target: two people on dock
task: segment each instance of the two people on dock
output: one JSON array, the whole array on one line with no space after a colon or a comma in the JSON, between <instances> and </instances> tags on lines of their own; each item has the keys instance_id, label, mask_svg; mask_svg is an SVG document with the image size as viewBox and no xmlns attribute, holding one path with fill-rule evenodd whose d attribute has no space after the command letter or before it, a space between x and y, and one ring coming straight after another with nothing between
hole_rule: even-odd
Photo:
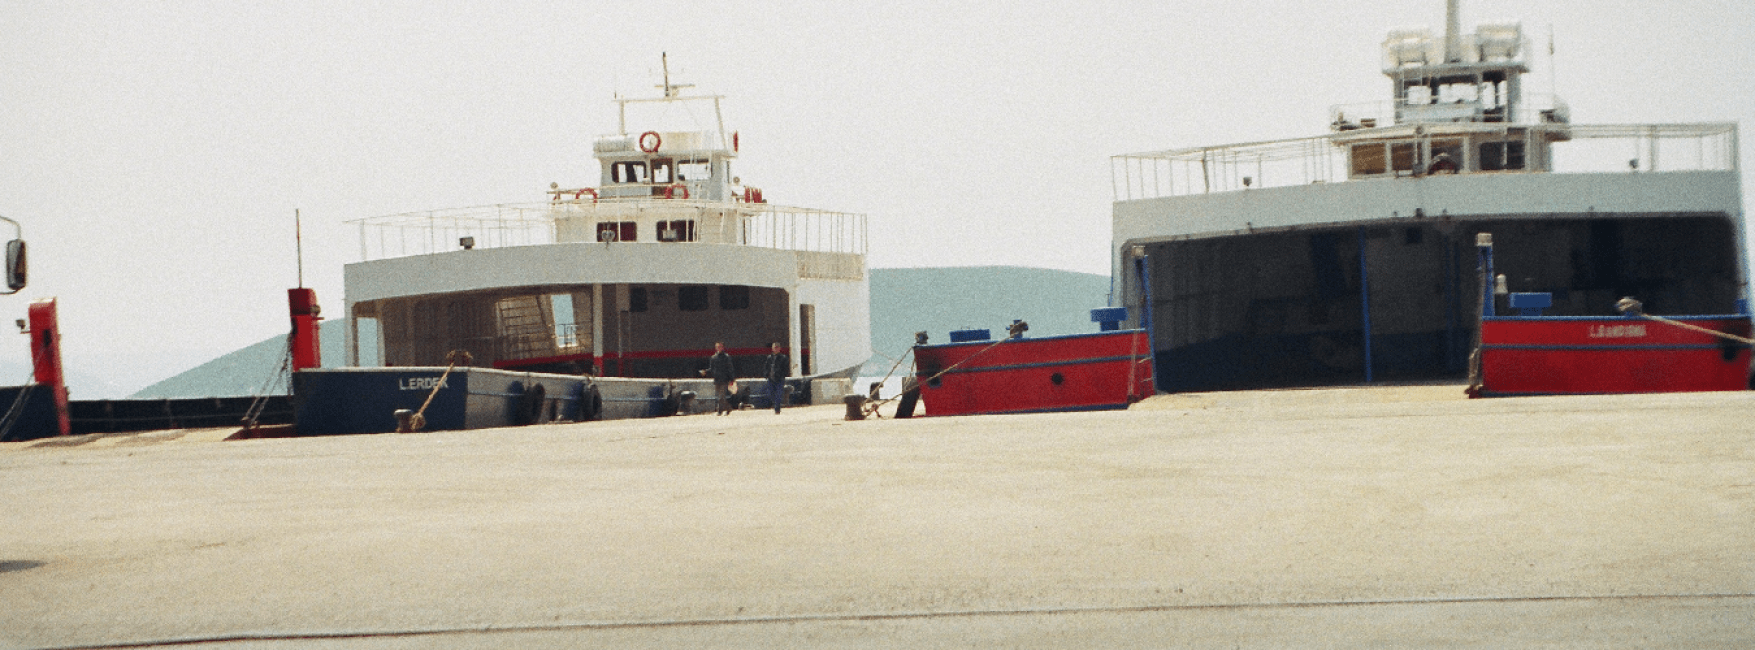
<instances>
[{"instance_id":1,"label":"two people on dock","mask_svg":"<svg viewBox=\"0 0 1755 650\"><path fill-rule=\"evenodd\" d=\"M732 396L736 375L736 369L722 342L715 342L715 353L709 358L708 367L704 373L710 377L714 384L717 407L716 415L725 415L733 410ZM771 344L771 354L766 357L763 378L767 381L769 394L776 415L781 412L785 398L785 380L790 372L790 360L777 341Z\"/></svg>"}]
</instances>

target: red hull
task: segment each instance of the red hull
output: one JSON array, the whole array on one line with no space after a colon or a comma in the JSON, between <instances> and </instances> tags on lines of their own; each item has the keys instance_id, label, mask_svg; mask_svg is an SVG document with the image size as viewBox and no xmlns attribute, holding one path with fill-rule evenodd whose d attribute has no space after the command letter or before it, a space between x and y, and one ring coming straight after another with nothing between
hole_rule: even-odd
<instances>
[{"instance_id":1,"label":"red hull","mask_svg":"<svg viewBox=\"0 0 1755 650\"><path fill-rule=\"evenodd\" d=\"M1005 340L996 345L991 341L922 346L914 348L927 416L1083 410L1119 409L1154 393L1150 343L1143 329L1094 334ZM948 367L949 371L935 381L927 380Z\"/></svg>"},{"instance_id":2,"label":"red hull","mask_svg":"<svg viewBox=\"0 0 1755 650\"><path fill-rule=\"evenodd\" d=\"M1751 352L1748 346L1654 321L1624 318L1507 318L1482 320L1482 392L1489 395L1642 393L1743 390L1749 387ZM1751 333L1750 317L1677 318L1681 322L1744 337Z\"/></svg>"}]
</instances>

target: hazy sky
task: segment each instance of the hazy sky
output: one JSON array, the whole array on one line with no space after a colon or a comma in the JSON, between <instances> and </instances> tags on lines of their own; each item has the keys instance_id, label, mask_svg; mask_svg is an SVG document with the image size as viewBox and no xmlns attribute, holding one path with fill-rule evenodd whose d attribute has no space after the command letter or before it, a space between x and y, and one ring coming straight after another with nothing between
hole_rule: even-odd
<instances>
[{"instance_id":1,"label":"hazy sky","mask_svg":"<svg viewBox=\"0 0 1755 650\"><path fill-rule=\"evenodd\" d=\"M22 222L33 253L31 287L0 306L20 319L30 298L58 296L68 365L111 386L70 386L75 398L117 397L287 328L285 289L297 284L292 214L304 214L304 279L334 316L342 312L342 266L358 258L359 240L345 220L416 210L542 200L548 184L596 185L591 140L615 129L612 95L651 96L662 51L669 51L674 77L726 96L727 127L742 132L738 174L776 203L867 213L871 218L871 265L881 267L1011 264L1107 274L1111 188L1108 156L1125 152L1324 134L1328 105L1388 99L1378 51L1387 29L1410 24L1443 29L1444 1L1320 2L1215 1L1038 3L598 2L557 3L359 2L40 2L0 0L0 214ZM1579 123L1735 121L1755 125L1755 14L1743 2L1464 1L1463 29L1491 20L1520 19L1536 48L1530 91L1559 93ZM25 366L26 336L0 347L6 368ZM1755 170L1755 145L1743 143L1741 168ZM1552 76L1545 45L1551 24L1557 51Z\"/></svg>"}]
</instances>

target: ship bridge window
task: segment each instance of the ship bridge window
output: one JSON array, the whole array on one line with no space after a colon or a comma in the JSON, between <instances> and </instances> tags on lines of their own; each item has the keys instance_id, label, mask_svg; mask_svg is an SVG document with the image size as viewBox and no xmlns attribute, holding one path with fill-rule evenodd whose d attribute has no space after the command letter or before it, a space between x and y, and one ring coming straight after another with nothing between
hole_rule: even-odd
<instances>
[{"instance_id":1,"label":"ship bridge window","mask_svg":"<svg viewBox=\"0 0 1755 650\"><path fill-rule=\"evenodd\" d=\"M628 221L620 222L598 222L596 226L597 242L628 242L637 241L637 222Z\"/></svg>"},{"instance_id":2,"label":"ship bridge window","mask_svg":"<svg viewBox=\"0 0 1755 650\"><path fill-rule=\"evenodd\" d=\"M1357 175L1373 175L1384 174L1387 170L1385 149L1383 143L1367 143L1352 146L1351 153L1352 174Z\"/></svg>"},{"instance_id":3,"label":"ship bridge window","mask_svg":"<svg viewBox=\"0 0 1755 650\"><path fill-rule=\"evenodd\" d=\"M696 160L679 160L677 164L677 181L698 180L707 180L711 176L709 161L704 159Z\"/></svg>"},{"instance_id":4,"label":"ship bridge window","mask_svg":"<svg viewBox=\"0 0 1755 650\"><path fill-rule=\"evenodd\" d=\"M683 311L705 311L710 307L709 286L690 285L678 287L678 310Z\"/></svg>"},{"instance_id":5,"label":"ship bridge window","mask_svg":"<svg viewBox=\"0 0 1755 650\"><path fill-rule=\"evenodd\" d=\"M1507 141L1505 142L1486 142L1480 144L1478 160L1480 169L1484 171L1517 170L1524 169L1525 161L1524 141Z\"/></svg>"},{"instance_id":6,"label":"ship bridge window","mask_svg":"<svg viewBox=\"0 0 1755 650\"><path fill-rule=\"evenodd\" d=\"M1413 172L1418 162L1418 148L1415 142L1391 144L1391 161L1393 169L1398 172Z\"/></svg>"},{"instance_id":7,"label":"ship bridge window","mask_svg":"<svg viewBox=\"0 0 1755 650\"><path fill-rule=\"evenodd\" d=\"M613 183L644 183L646 178L646 163L642 161L624 161L613 163L611 167Z\"/></svg>"},{"instance_id":8,"label":"ship bridge window","mask_svg":"<svg viewBox=\"0 0 1755 650\"><path fill-rule=\"evenodd\" d=\"M662 242L687 242L696 241L695 220L674 220L658 222L658 239Z\"/></svg>"},{"instance_id":9,"label":"ship bridge window","mask_svg":"<svg viewBox=\"0 0 1755 650\"><path fill-rule=\"evenodd\" d=\"M652 182L656 184L668 184L673 182L673 164L671 159L657 159L652 161Z\"/></svg>"},{"instance_id":10,"label":"ship bridge window","mask_svg":"<svg viewBox=\"0 0 1755 650\"><path fill-rule=\"evenodd\" d=\"M1462 140L1434 140L1429 147L1433 162L1429 172L1436 173L1447 171L1451 173L1462 171L1464 162Z\"/></svg>"},{"instance_id":11,"label":"ship bridge window","mask_svg":"<svg viewBox=\"0 0 1755 650\"><path fill-rule=\"evenodd\" d=\"M1438 103L1454 103L1475 102L1479 100L1479 88L1477 84L1471 83L1457 83L1455 84L1446 84L1439 87L1438 92Z\"/></svg>"}]
</instances>

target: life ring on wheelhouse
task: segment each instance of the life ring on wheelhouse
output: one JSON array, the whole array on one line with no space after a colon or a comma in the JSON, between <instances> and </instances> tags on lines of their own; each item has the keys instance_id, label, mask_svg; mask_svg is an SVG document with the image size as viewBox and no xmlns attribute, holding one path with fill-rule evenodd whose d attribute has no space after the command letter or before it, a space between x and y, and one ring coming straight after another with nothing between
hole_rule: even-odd
<instances>
[{"instance_id":1,"label":"life ring on wheelhouse","mask_svg":"<svg viewBox=\"0 0 1755 650\"><path fill-rule=\"evenodd\" d=\"M658 151L662 143L662 137L657 131L648 131L641 134L638 139L638 146L642 152L651 153ZM648 146L648 140L650 137L650 146Z\"/></svg>"},{"instance_id":2,"label":"life ring on wheelhouse","mask_svg":"<svg viewBox=\"0 0 1755 650\"><path fill-rule=\"evenodd\" d=\"M596 188L583 188L569 192L574 196L572 196L572 200L581 200L585 194L590 194L593 198L594 203L598 202L599 198L598 192ZM554 195L552 200L557 203L566 200L562 197L570 191L561 190L552 192Z\"/></svg>"},{"instance_id":3,"label":"life ring on wheelhouse","mask_svg":"<svg viewBox=\"0 0 1755 650\"><path fill-rule=\"evenodd\" d=\"M678 198L686 200L690 198L688 187L680 183L677 183L666 186L664 197L667 199L674 199ZM676 195L680 192L680 196Z\"/></svg>"}]
</instances>

